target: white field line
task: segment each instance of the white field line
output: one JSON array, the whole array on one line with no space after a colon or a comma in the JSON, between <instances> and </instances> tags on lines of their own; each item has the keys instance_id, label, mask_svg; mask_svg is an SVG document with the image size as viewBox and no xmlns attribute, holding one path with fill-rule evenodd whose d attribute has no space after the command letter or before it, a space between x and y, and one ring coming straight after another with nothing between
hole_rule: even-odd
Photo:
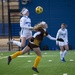
<instances>
[{"instance_id":1,"label":"white field line","mask_svg":"<svg viewBox=\"0 0 75 75\"><path fill-rule=\"evenodd\" d=\"M9 57L7 56L3 56L5 57L0 57L0 59L3 59Z\"/></svg>"},{"instance_id":2,"label":"white field line","mask_svg":"<svg viewBox=\"0 0 75 75\"><path fill-rule=\"evenodd\" d=\"M66 73L62 74L65 75L69 75Z\"/></svg>"},{"instance_id":3,"label":"white field line","mask_svg":"<svg viewBox=\"0 0 75 75\"><path fill-rule=\"evenodd\" d=\"M36 55L30 55L32 56L28 55L26 56L22 55L17 57L36 57ZM42 57L54 57L58 55L56 55L42 55Z\"/></svg>"},{"instance_id":4,"label":"white field line","mask_svg":"<svg viewBox=\"0 0 75 75\"><path fill-rule=\"evenodd\" d=\"M21 58L22 57L36 57L36 55L19 55L21 56L17 56ZM56 57L58 55L42 55L42 57ZM3 59L9 57L7 56L0 56L0 59Z\"/></svg>"},{"instance_id":5,"label":"white field line","mask_svg":"<svg viewBox=\"0 0 75 75\"><path fill-rule=\"evenodd\" d=\"M70 59L71 62L75 60L71 59Z\"/></svg>"},{"instance_id":6,"label":"white field line","mask_svg":"<svg viewBox=\"0 0 75 75\"><path fill-rule=\"evenodd\" d=\"M38 74L34 74L32 75L36 75Z\"/></svg>"},{"instance_id":7,"label":"white field line","mask_svg":"<svg viewBox=\"0 0 75 75\"><path fill-rule=\"evenodd\" d=\"M31 62L31 60L28 60L28 62Z\"/></svg>"}]
</instances>

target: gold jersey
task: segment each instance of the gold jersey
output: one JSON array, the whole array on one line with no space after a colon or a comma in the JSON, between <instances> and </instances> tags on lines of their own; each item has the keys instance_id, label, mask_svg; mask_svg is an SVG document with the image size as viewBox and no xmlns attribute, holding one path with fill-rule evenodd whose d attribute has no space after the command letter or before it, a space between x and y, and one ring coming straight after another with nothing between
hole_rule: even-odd
<instances>
[{"instance_id":1,"label":"gold jersey","mask_svg":"<svg viewBox=\"0 0 75 75\"><path fill-rule=\"evenodd\" d=\"M34 35L38 32L40 32L40 34L37 34L34 38L33 36L33 41L32 41L35 45L39 46L41 41L42 41L44 37L48 35L48 34L44 29L40 27L40 29L39 27L37 31Z\"/></svg>"}]
</instances>

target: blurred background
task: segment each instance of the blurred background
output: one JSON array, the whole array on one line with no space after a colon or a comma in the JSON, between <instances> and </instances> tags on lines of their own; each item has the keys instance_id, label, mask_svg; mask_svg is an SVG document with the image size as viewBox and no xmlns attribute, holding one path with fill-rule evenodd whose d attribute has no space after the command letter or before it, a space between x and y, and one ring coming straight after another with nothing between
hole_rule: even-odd
<instances>
[{"instance_id":1,"label":"blurred background","mask_svg":"<svg viewBox=\"0 0 75 75\"><path fill-rule=\"evenodd\" d=\"M19 37L20 28L19 24L20 16L19 14L23 7L27 7L25 8L29 9L30 14L29 18L30 17L32 22L32 26L33 26L37 23L41 21L46 21L48 25L49 28L47 30L50 35L54 37L56 37L56 34L59 28L60 28L60 24L62 23L66 23L67 24L68 34L69 40L69 44L70 50L74 50L75 48L75 32L74 34L75 30L75 0L0 0L0 50L6 50L4 51L9 50L7 51L15 50L19 50L19 47L12 45L7 45L7 43L10 39L14 38L19 41L20 38ZM56 42L55 41L51 41L47 38L44 38L46 39L42 41L40 46L41 50L56 50L60 49L56 46ZM44 10L42 14L36 14L35 9L38 6L42 6Z\"/></svg>"}]
</instances>

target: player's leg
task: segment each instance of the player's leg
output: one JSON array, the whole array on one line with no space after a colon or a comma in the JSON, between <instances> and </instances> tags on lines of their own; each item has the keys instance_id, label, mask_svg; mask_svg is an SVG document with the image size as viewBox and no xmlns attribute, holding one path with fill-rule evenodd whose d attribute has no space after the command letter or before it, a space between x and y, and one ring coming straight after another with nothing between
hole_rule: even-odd
<instances>
[{"instance_id":1,"label":"player's leg","mask_svg":"<svg viewBox=\"0 0 75 75\"><path fill-rule=\"evenodd\" d=\"M8 42L6 43L9 44L13 44L18 46L21 47L21 42L19 41L17 41L13 39Z\"/></svg>"},{"instance_id":2,"label":"player's leg","mask_svg":"<svg viewBox=\"0 0 75 75\"><path fill-rule=\"evenodd\" d=\"M27 35L23 29L20 34L20 37L21 41L13 41L13 44L17 45L22 48L21 49L21 50L25 47Z\"/></svg>"},{"instance_id":3,"label":"player's leg","mask_svg":"<svg viewBox=\"0 0 75 75\"><path fill-rule=\"evenodd\" d=\"M18 51L16 52L10 56L8 56L8 66L10 64L11 60L15 58L20 55L27 53L30 49L27 45L22 51Z\"/></svg>"},{"instance_id":4,"label":"player's leg","mask_svg":"<svg viewBox=\"0 0 75 75\"><path fill-rule=\"evenodd\" d=\"M38 72L37 67L40 61L42 56L41 57L41 52L39 47L37 48L32 49L34 50L34 51L37 55L36 60L35 58L34 64L32 68L33 70L39 73L39 70Z\"/></svg>"},{"instance_id":5,"label":"player's leg","mask_svg":"<svg viewBox=\"0 0 75 75\"><path fill-rule=\"evenodd\" d=\"M62 62L65 62L64 55L64 42L59 42L60 52L60 58Z\"/></svg>"},{"instance_id":6,"label":"player's leg","mask_svg":"<svg viewBox=\"0 0 75 75\"><path fill-rule=\"evenodd\" d=\"M13 44L18 46L22 48L24 48L25 47L26 39L25 37L21 37L21 41L17 41L13 39L8 42L7 44L13 43Z\"/></svg>"},{"instance_id":7,"label":"player's leg","mask_svg":"<svg viewBox=\"0 0 75 75\"><path fill-rule=\"evenodd\" d=\"M21 40L21 50L23 50L26 44L26 41L28 38L27 34L26 37L22 37ZM28 51L28 55L30 55L30 51Z\"/></svg>"},{"instance_id":8,"label":"player's leg","mask_svg":"<svg viewBox=\"0 0 75 75\"><path fill-rule=\"evenodd\" d=\"M62 62L65 62L64 55L64 47L62 46L60 46L60 58Z\"/></svg>"},{"instance_id":9,"label":"player's leg","mask_svg":"<svg viewBox=\"0 0 75 75\"><path fill-rule=\"evenodd\" d=\"M65 47L64 56L65 57L69 49L69 48L68 44L65 44L64 49Z\"/></svg>"},{"instance_id":10,"label":"player's leg","mask_svg":"<svg viewBox=\"0 0 75 75\"><path fill-rule=\"evenodd\" d=\"M30 32L27 36L28 41L30 41L32 37L32 32ZM28 55L30 55L30 51L28 51Z\"/></svg>"},{"instance_id":11,"label":"player's leg","mask_svg":"<svg viewBox=\"0 0 75 75\"><path fill-rule=\"evenodd\" d=\"M22 51L25 46L26 44L26 37L21 37L21 49Z\"/></svg>"}]
</instances>

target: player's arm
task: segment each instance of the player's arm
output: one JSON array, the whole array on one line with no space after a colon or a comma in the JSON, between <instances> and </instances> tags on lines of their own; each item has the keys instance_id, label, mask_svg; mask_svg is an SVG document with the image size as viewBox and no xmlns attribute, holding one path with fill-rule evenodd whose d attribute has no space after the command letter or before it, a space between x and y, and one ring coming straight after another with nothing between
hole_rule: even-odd
<instances>
[{"instance_id":1,"label":"player's arm","mask_svg":"<svg viewBox=\"0 0 75 75\"><path fill-rule=\"evenodd\" d=\"M68 31L66 31L66 38L65 36L67 43L68 41Z\"/></svg>"},{"instance_id":2,"label":"player's arm","mask_svg":"<svg viewBox=\"0 0 75 75\"><path fill-rule=\"evenodd\" d=\"M47 37L51 40L55 40L57 39L48 34L46 37Z\"/></svg>"},{"instance_id":3,"label":"player's arm","mask_svg":"<svg viewBox=\"0 0 75 75\"><path fill-rule=\"evenodd\" d=\"M40 32L36 32L33 36L34 38L38 35L42 33Z\"/></svg>"},{"instance_id":4,"label":"player's arm","mask_svg":"<svg viewBox=\"0 0 75 75\"><path fill-rule=\"evenodd\" d=\"M50 35L46 32L46 37L47 37L51 40L60 41L62 40L58 39L59 33L57 33L57 37L55 38Z\"/></svg>"},{"instance_id":5,"label":"player's arm","mask_svg":"<svg viewBox=\"0 0 75 75\"><path fill-rule=\"evenodd\" d=\"M25 27L22 27L27 29L32 30L33 27L29 27L23 26Z\"/></svg>"},{"instance_id":6,"label":"player's arm","mask_svg":"<svg viewBox=\"0 0 75 75\"><path fill-rule=\"evenodd\" d=\"M41 26L33 26L35 27L31 27L30 30L36 31L40 31L39 28L40 30Z\"/></svg>"},{"instance_id":7,"label":"player's arm","mask_svg":"<svg viewBox=\"0 0 75 75\"><path fill-rule=\"evenodd\" d=\"M31 42L33 42L35 37L40 34L42 33L40 32L36 32L31 39Z\"/></svg>"},{"instance_id":8,"label":"player's arm","mask_svg":"<svg viewBox=\"0 0 75 75\"><path fill-rule=\"evenodd\" d=\"M28 30L33 30L33 27L22 26L21 28L30 29Z\"/></svg>"},{"instance_id":9,"label":"player's arm","mask_svg":"<svg viewBox=\"0 0 75 75\"><path fill-rule=\"evenodd\" d=\"M45 24L47 23L43 21L37 24L32 28L30 29L36 31L40 31L44 28L48 28L47 24Z\"/></svg>"},{"instance_id":10,"label":"player's arm","mask_svg":"<svg viewBox=\"0 0 75 75\"><path fill-rule=\"evenodd\" d=\"M59 41L63 42L64 40L60 38L55 38L48 34L46 37L47 37L51 40Z\"/></svg>"}]
</instances>

